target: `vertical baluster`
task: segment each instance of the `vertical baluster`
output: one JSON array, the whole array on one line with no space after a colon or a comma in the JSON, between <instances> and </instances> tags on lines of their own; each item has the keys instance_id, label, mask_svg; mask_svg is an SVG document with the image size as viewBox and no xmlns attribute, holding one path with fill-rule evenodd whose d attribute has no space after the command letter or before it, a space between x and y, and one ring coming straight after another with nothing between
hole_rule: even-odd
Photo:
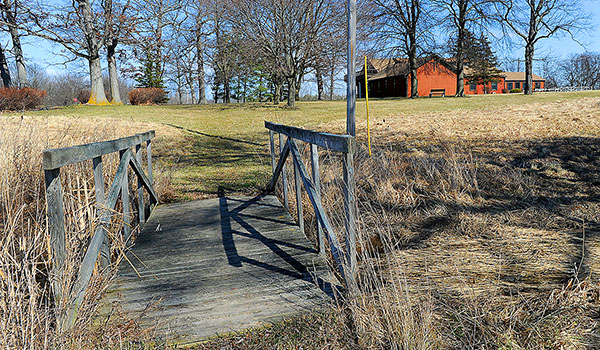
<instances>
[{"instance_id":1,"label":"vertical baluster","mask_svg":"<svg viewBox=\"0 0 600 350\"><path fill-rule=\"evenodd\" d=\"M137 179L138 203L138 216L140 225L146 221L145 216L145 208L144 191L142 178L138 176ZM136 153L136 159L138 163L142 166L142 151L141 144L137 144L135 147Z\"/></svg>"},{"instance_id":2,"label":"vertical baluster","mask_svg":"<svg viewBox=\"0 0 600 350\"><path fill-rule=\"evenodd\" d=\"M52 253L52 287L56 304L56 308L59 313L57 319L59 330L63 327L64 298L68 292L62 290L62 281L66 255L64 210L63 201L63 193L60 174L60 169L45 170L45 178L47 202L48 228Z\"/></svg>"},{"instance_id":3,"label":"vertical baluster","mask_svg":"<svg viewBox=\"0 0 600 350\"><path fill-rule=\"evenodd\" d=\"M354 139L350 139L348 142L348 151L345 155L343 162L344 192L345 225L346 233L346 262L347 266L346 281L350 289L354 288L356 283L357 264L356 249L356 228L355 223L356 212L355 191L354 168L354 152L355 148Z\"/></svg>"},{"instance_id":4,"label":"vertical baluster","mask_svg":"<svg viewBox=\"0 0 600 350\"><path fill-rule=\"evenodd\" d=\"M103 171L102 157L101 156L93 158L93 172L95 188L97 217L102 217L102 215L107 209L106 207ZM100 255L101 257L101 267L105 268L109 266L111 262L110 250L110 246L105 225L105 222L99 222L99 225L101 225L103 238Z\"/></svg>"},{"instance_id":5,"label":"vertical baluster","mask_svg":"<svg viewBox=\"0 0 600 350\"><path fill-rule=\"evenodd\" d=\"M125 242L129 242L131 235L130 205L129 200L129 192L128 169L128 165L123 177L122 184L121 198L122 202L123 214L123 234ZM119 153L121 161L123 161L123 157L126 150L121 150Z\"/></svg>"},{"instance_id":6,"label":"vertical baluster","mask_svg":"<svg viewBox=\"0 0 600 350\"><path fill-rule=\"evenodd\" d=\"M275 172L276 164L275 150L274 137L274 131L270 130L269 129L270 145L271 162L272 168L272 176Z\"/></svg>"},{"instance_id":7,"label":"vertical baluster","mask_svg":"<svg viewBox=\"0 0 600 350\"><path fill-rule=\"evenodd\" d=\"M319 163L318 148L316 144L311 144L312 175L315 188L316 191L320 198L321 193L320 182ZM319 254L325 254L325 240L323 235L323 231L319 220L317 220L317 229L319 249Z\"/></svg>"},{"instance_id":8,"label":"vertical baluster","mask_svg":"<svg viewBox=\"0 0 600 350\"><path fill-rule=\"evenodd\" d=\"M298 167L294 161L294 176L295 184L296 200L297 208L298 224L301 232L305 234L304 226L302 201L301 184L302 181L300 177L300 172ZM291 139L287 142L293 142Z\"/></svg>"},{"instance_id":9,"label":"vertical baluster","mask_svg":"<svg viewBox=\"0 0 600 350\"><path fill-rule=\"evenodd\" d=\"M148 178L151 186L153 187L153 183L152 162L152 157L151 140L146 141L147 164L148 172ZM152 198L150 198L150 205L146 214L146 217L148 217L154 206L156 204Z\"/></svg>"},{"instance_id":10,"label":"vertical baluster","mask_svg":"<svg viewBox=\"0 0 600 350\"><path fill-rule=\"evenodd\" d=\"M287 178L286 166L285 165L282 167L282 171L281 174L283 191L284 205L285 209L289 211L288 191ZM280 153L283 152L284 146L285 146L284 135L280 133L279 136L279 143Z\"/></svg>"}]
</instances>

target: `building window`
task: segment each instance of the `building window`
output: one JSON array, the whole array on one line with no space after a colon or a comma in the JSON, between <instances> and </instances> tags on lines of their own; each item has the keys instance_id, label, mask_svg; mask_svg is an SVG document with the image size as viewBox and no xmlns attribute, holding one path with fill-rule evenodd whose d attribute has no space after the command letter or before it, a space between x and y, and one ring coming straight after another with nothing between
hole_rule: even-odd
<instances>
[{"instance_id":1,"label":"building window","mask_svg":"<svg viewBox=\"0 0 600 350\"><path fill-rule=\"evenodd\" d=\"M521 85L521 83L520 82L516 82L515 84L515 88L518 89L520 89Z\"/></svg>"},{"instance_id":2,"label":"building window","mask_svg":"<svg viewBox=\"0 0 600 350\"><path fill-rule=\"evenodd\" d=\"M492 82L492 90L498 90L498 82Z\"/></svg>"},{"instance_id":3,"label":"building window","mask_svg":"<svg viewBox=\"0 0 600 350\"><path fill-rule=\"evenodd\" d=\"M541 87L541 83L539 82L535 82L535 89L540 89Z\"/></svg>"},{"instance_id":4,"label":"building window","mask_svg":"<svg viewBox=\"0 0 600 350\"><path fill-rule=\"evenodd\" d=\"M472 91L476 91L476 84L474 83L470 83L470 85L469 89Z\"/></svg>"},{"instance_id":5,"label":"building window","mask_svg":"<svg viewBox=\"0 0 600 350\"><path fill-rule=\"evenodd\" d=\"M507 88L508 90L512 90L513 88L513 84L514 83L511 82L507 83Z\"/></svg>"}]
</instances>

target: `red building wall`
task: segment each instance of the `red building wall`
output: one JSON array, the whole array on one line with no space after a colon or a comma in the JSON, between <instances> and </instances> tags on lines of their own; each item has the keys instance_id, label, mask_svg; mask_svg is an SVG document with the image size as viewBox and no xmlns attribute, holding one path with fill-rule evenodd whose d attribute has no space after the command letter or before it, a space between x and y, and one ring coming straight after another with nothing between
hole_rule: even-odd
<instances>
[{"instance_id":1,"label":"red building wall","mask_svg":"<svg viewBox=\"0 0 600 350\"><path fill-rule=\"evenodd\" d=\"M454 72L438 62L432 59L432 60L417 69L418 91L419 96L429 96L432 89L445 89L446 96L452 96L456 94L456 75ZM407 90L410 97L411 85L410 74L408 78Z\"/></svg>"},{"instance_id":2,"label":"red building wall","mask_svg":"<svg viewBox=\"0 0 600 350\"><path fill-rule=\"evenodd\" d=\"M465 94L469 95L480 94L485 94L485 88L483 83L478 83L475 90L471 90L471 86L470 82L466 79L465 80ZM493 90L492 89L492 83L488 83L487 86L489 89L489 93L496 94L502 94L504 89L505 89L505 82L504 78L500 78L498 82L498 84L497 89Z\"/></svg>"}]
</instances>

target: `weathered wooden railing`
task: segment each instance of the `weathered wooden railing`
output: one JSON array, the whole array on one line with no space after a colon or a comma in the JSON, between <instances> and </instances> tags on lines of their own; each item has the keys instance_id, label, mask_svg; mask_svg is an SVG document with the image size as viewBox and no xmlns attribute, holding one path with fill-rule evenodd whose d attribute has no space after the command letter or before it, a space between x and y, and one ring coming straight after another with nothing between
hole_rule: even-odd
<instances>
[{"instance_id":1,"label":"weathered wooden railing","mask_svg":"<svg viewBox=\"0 0 600 350\"><path fill-rule=\"evenodd\" d=\"M296 201L299 228L304 232L304 228L301 189L302 182L314 209L317 222L319 248L320 254L325 254L325 236L329 245L331 253L348 288L353 288L356 283L357 260L356 255L356 231L355 222L356 208L354 188L355 187L353 161L355 149L355 140L353 136L324 133L266 122L265 127L270 130L270 147L272 163L273 176L267 190L270 192L274 191L278 180L281 174L283 189L284 205L289 211L287 180L285 173L285 165L287 158L291 153L294 166ZM345 224L345 251L341 248L340 243L321 202L318 147L329 150L343 153L343 165ZM312 171L312 178L309 176L296 143L296 139L310 144ZM279 161L276 160L275 133L279 133Z\"/></svg>"},{"instance_id":2,"label":"weathered wooden railing","mask_svg":"<svg viewBox=\"0 0 600 350\"><path fill-rule=\"evenodd\" d=\"M153 188L151 140L155 135L153 131L114 140L94 143L65 148L43 150L43 166L45 173L48 221L48 227L51 241L53 265L52 288L58 304L65 300L67 305L56 305L58 309L64 311L58 315L59 327L64 330L72 327L76 319L79 307L83 299L99 255L101 267L106 269L110 264L110 243L107 236L107 227L110 223L111 217L115 215L115 209L119 196L121 197L124 241L128 242L131 238L130 206L128 172L130 164L137 177L138 215L140 224L146 221L146 210L158 203L158 198ZM71 290L63 290L66 284L62 281L66 258L65 233L65 223L63 203L63 193L60 170L64 166L92 159L97 209L97 215L100 223L95 230L81 264L75 283ZM102 163L102 156L119 151L120 162L107 196L105 194L105 187ZM142 148L144 144L146 148L148 175L144 172L142 165ZM147 208L144 202L144 187L149 194L150 202ZM135 155L130 149L135 146Z\"/></svg>"}]
</instances>

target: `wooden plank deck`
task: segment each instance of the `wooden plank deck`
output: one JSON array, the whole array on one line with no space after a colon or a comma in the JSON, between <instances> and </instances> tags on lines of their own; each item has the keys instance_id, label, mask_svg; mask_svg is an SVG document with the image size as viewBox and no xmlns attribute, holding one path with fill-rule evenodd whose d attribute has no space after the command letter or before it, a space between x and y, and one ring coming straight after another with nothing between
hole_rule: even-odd
<instances>
[{"instance_id":1,"label":"wooden plank deck","mask_svg":"<svg viewBox=\"0 0 600 350\"><path fill-rule=\"evenodd\" d=\"M107 303L119 301L125 311L140 311L153 301L162 300L143 320L149 324L155 324L179 344L195 342L219 333L225 333L258 326L309 311L330 302L332 293L331 276L325 263L275 197L269 195L254 197L227 197L159 206L153 213L128 256L140 274L141 279L128 262L123 262L116 281L105 299Z\"/></svg>"}]
</instances>

